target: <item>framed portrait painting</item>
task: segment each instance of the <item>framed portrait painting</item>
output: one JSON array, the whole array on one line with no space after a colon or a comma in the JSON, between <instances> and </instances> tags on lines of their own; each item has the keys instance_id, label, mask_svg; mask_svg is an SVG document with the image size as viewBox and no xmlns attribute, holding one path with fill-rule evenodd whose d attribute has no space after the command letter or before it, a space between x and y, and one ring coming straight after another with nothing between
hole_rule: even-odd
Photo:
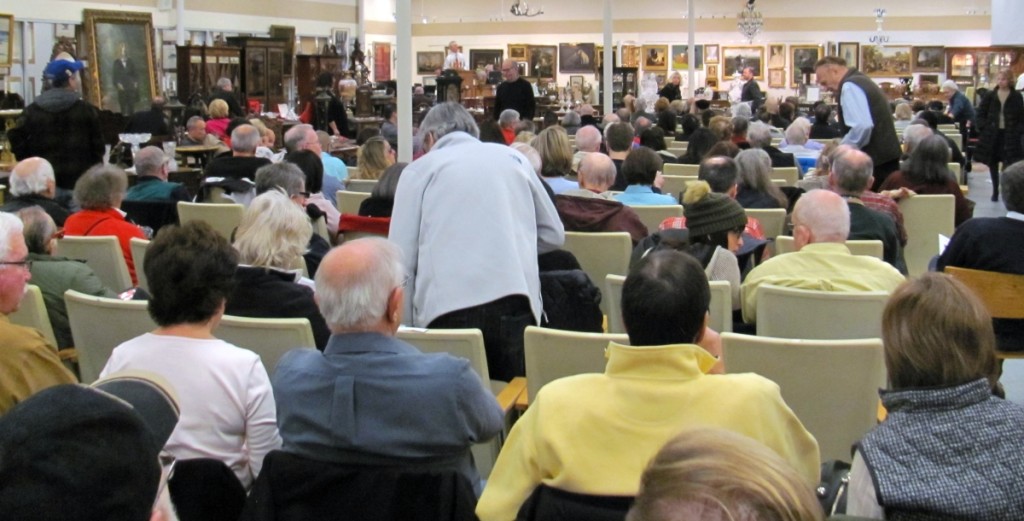
<instances>
[{"instance_id":1,"label":"framed portrait painting","mask_svg":"<svg viewBox=\"0 0 1024 521\"><path fill-rule=\"evenodd\" d=\"M911 71L911 48L906 46L887 46L863 45L861 49L861 71L871 77L891 77L908 76Z\"/></svg>"},{"instance_id":2,"label":"framed portrait painting","mask_svg":"<svg viewBox=\"0 0 1024 521\"><path fill-rule=\"evenodd\" d=\"M89 66L84 71L83 83L87 100L98 107L127 115L150 105L150 99L157 94L157 90L152 15L147 13L97 10L85 9L84 14L84 29L88 43Z\"/></svg>"},{"instance_id":3,"label":"framed portrait painting","mask_svg":"<svg viewBox=\"0 0 1024 521\"><path fill-rule=\"evenodd\" d=\"M769 50L767 64L769 71L773 69L784 69L786 66L786 59L785 44L770 44L768 47Z\"/></svg>"},{"instance_id":4,"label":"framed portrait painting","mask_svg":"<svg viewBox=\"0 0 1024 521\"><path fill-rule=\"evenodd\" d=\"M719 66L716 64L707 64L705 69L707 80L709 83L713 80L715 80L717 86L717 80L719 77Z\"/></svg>"},{"instance_id":5,"label":"framed portrait painting","mask_svg":"<svg viewBox=\"0 0 1024 521\"><path fill-rule=\"evenodd\" d=\"M667 45L644 45L642 48L642 53L645 71L665 71L668 69L669 59L668 53L669 49Z\"/></svg>"},{"instance_id":6,"label":"framed portrait painting","mask_svg":"<svg viewBox=\"0 0 1024 521\"><path fill-rule=\"evenodd\" d=\"M852 68L859 68L859 55L860 57L859 49L860 45L859 42L839 42L837 45L837 56L845 60L848 66Z\"/></svg>"},{"instance_id":7,"label":"framed portrait painting","mask_svg":"<svg viewBox=\"0 0 1024 521\"><path fill-rule=\"evenodd\" d=\"M641 65L641 56L642 50L641 46L627 45L622 45L621 67L635 67L639 68Z\"/></svg>"},{"instance_id":8,"label":"framed portrait painting","mask_svg":"<svg viewBox=\"0 0 1024 521\"><path fill-rule=\"evenodd\" d=\"M391 80L391 44L387 42L376 42L372 44L373 46L373 57L374 81L382 82Z\"/></svg>"},{"instance_id":9,"label":"framed portrait painting","mask_svg":"<svg viewBox=\"0 0 1024 521\"><path fill-rule=\"evenodd\" d=\"M0 68L11 67L14 53L13 49L14 35L14 19L13 15L7 14L0 14Z\"/></svg>"},{"instance_id":10,"label":"framed portrait painting","mask_svg":"<svg viewBox=\"0 0 1024 521\"><path fill-rule=\"evenodd\" d=\"M764 47L760 46L729 46L722 48L721 64L723 77L731 77L740 72L746 67L752 67L755 79L764 80Z\"/></svg>"},{"instance_id":11,"label":"framed portrait painting","mask_svg":"<svg viewBox=\"0 0 1024 521\"><path fill-rule=\"evenodd\" d=\"M800 84L804 73L814 74L814 64L823 56L823 49L821 46L807 45L790 45L791 65L791 86L796 87Z\"/></svg>"},{"instance_id":12,"label":"framed portrait painting","mask_svg":"<svg viewBox=\"0 0 1024 521\"><path fill-rule=\"evenodd\" d=\"M786 84L785 77L785 70L781 68L776 69L768 69L768 88L785 88Z\"/></svg>"},{"instance_id":13,"label":"framed portrait painting","mask_svg":"<svg viewBox=\"0 0 1024 521\"><path fill-rule=\"evenodd\" d=\"M488 65L492 65L492 69L496 71L500 71L504 53L503 49L470 49L469 56L470 68L474 70L482 70Z\"/></svg>"},{"instance_id":14,"label":"framed portrait painting","mask_svg":"<svg viewBox=\"0 0 1024 521\"><path fill-rule=\"evenodd\" d=\"M442 69L444 60L444 53L441 51L421 51L416 53L417 74L432 75L437 71Z\"/></svg>"},{"instance_id":15,"label":"framed portrait painting","mask_svg":"<svg viewBox=\"0 0 1024 521\"><path fill-rule=\"evenodd\" d=\"M720 59L719 52L719 44L708 44L704 46L704 62L707 64L718 64Z\"/></svg>"},{"instance_id":16,"label":"framed portrait painting","mask_svg":"<svg viewBox=\"0 0 1024 521\"><path fill-rule=\"evenodd\" d=\"M940 46L916 46L912 48L912 64L911 68L912 72L926 72L930 73L939 72L944 72L944 47Z\"/></svg>"},{"instance_id":17,"label":"framed portrait painting","mask_svg":"<svg viewBox=\"0 0 1024 521\"><path fill-rule=\"evenodd\" d=\"M557 49L555 45L548 46L534 45L529 47L529 56L530 72L527 76L539 78L554 78L557 67Z\"/></svg>"},{"instance_id":18,"label":"framed portrait painting","mask_svg":"<svg viewBox=\"0 0 1024 521\"><path fill-rule=\"evenodd\" d=\"M566 73L592 73L595 69L595 65L596 61L595 56L596 51L595 44L591 43L559 43L559 72Z\"/></svg>"}]
</instances>

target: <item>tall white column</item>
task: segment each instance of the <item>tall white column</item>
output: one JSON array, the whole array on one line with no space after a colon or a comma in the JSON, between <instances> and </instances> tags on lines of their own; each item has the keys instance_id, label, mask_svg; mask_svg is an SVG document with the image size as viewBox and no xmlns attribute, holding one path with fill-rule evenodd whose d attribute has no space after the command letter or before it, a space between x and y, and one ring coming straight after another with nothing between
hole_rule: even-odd
<instances>
[{"instance_id":1,"label":"tall white column","mask_svg":"<svg viewBox=\"0 0 1024 521\"><path fill-rule=\"evenodd\" d=\"M179 47L185 45L185 28L184 24L185 0L176 0L176 43Z\"/></svg>"},{"instance_id":2,"label":"tall white column","mask_svg":"<svg viewBox=\"0 0 1024 521\"><path fill-rule=\"evenodd\" d=\"M695 28L696 24L695 15L695 0L687 0L688 42L688 65L689 69L688 74L688 93L684 98L691 98L696 88L696 69L695 65L696 61L695 48Z\"/></svg>"},{"instance_id":3,"label":"tall white column","mask_svg":"<svg viewBox=\"0 0 1024 521\"><path fill-rule=\"evenodd\" d=\"M991 0L991 45L1024 45L1024 32L1020 29L1021 22L1024 18L1024 3L1019 0Z\"/></svg>"},{"instance_id":4,"label":"tall white column","mask_svg":"<svg viewBox=\"0 0 1024 521\"><path fill-rule=\"evenodd\" d=\"M604 65L601 81L603 86L602 93L603 114L607 114L613 112L612 79L612 71L614 63L613 54L613 31L612 8L612 0L604 0L603 39L603 53L602 62Z\"/></svg>"},{"instance_id":5,"label":"tall white column","mask_svg":"<svg viewBox=\"0 0 1024 521\"><path fill-rule=\"evenodd\" d=\"M405 162L411 162L413 153L412 126L412 72L411 15L411 0L396 0L397 80L397 87L396 98L398 114L398 161Z\"/></svg>"},{"instance_id":6,"label":"tall white column","mask_svg":"<svg viewBox=\"0 0 1024 521\"><path fill-rule=\"evenodd\" d=\"M368 53L366 38L366 13L368 8L367 4L372 0L358 0L357 5L357 23L356 36L359 40L361 48L364 53Z\"/></svg>"}]
</instances>

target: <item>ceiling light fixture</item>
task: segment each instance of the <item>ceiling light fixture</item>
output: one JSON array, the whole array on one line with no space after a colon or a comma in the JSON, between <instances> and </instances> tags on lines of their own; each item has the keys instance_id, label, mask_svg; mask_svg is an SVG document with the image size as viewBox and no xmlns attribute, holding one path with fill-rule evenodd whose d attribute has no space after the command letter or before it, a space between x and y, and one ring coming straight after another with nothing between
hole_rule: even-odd
<instances>
[{"instance_id":1,"label":"ceiling light fixture","mask_svg":"<svg viewBox=\"0 0 1024 521\"><path fill-rule=\"evenodd\" d=\"M760 12L756 11L754 5L756 0L747 0L745 10L740 12L737 16L737 28L740 33L748 39L748 43L752 43L754 38L763 30L764 21L763 16Z\"/></svg>"},{"instance_id":2,"label":"ceiling light fixture","mask_svg":"<svg viewBox=\"0 0 1024 521\"><path fill-rule=\"evenodd\" d=\"M543 7L541 7L535 11L531 12L529 6L525 1L515 0L510 9L510 11L513 15L521 17L533 17L544 14Z\"/></svg>"}]
</instances>

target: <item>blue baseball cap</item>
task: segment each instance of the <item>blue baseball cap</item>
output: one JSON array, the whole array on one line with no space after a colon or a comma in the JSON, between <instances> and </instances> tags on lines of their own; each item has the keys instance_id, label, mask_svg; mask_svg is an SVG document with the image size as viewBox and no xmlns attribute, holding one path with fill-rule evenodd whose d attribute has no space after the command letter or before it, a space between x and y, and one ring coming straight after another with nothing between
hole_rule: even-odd
<instances>
[{"instance_id":1,"label":"blue baseball cap","mask_svg":"<svg viewBox=\"0 0 1024 521\"><path fill-rule=\"evenodd\" d=\"M70 76L86 67L83 62L71 59L63 59L59 58L50 62L44 69L44 77L51 80L61 76Z\"/></svg>"}]
</instances>

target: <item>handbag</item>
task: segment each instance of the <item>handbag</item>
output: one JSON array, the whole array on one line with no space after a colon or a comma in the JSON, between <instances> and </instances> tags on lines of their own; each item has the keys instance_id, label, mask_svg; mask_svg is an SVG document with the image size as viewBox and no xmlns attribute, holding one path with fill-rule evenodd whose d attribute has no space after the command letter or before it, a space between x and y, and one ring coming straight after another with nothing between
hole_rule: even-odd
<instances>
[{"instance_id":1,"label":"handbag","mask_svg":"<svg viewBox=\"0 0 1024 521\"><path fill-rule=\"evenodd\" d=\"M821 464L820 481L816 493L826 517L838 514L845 514L846 510L847 494L851 464L838 460L831 460Z\"/></svg>"}]
</instances>

